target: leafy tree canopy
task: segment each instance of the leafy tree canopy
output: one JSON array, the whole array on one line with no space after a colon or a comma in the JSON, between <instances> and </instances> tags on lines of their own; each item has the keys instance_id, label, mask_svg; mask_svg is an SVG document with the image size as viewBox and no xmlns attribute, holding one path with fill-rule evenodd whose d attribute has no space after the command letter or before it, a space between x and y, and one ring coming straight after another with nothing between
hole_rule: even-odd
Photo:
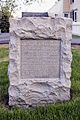
<instances>
[{"instance_id":1,"label":"leafy tree canopy","mask_svg":"<svg viewBox=\"0 0 80 120\"><path fill-rule=\"evenodd\" d=\"M14 0L0 0L0 4L2 13L3 14L9 17L10 17L12 12L14 11L15 7L17 7L16 1Z\"/></svg>"},{"instance_id":2,"label":"leafy tree canopy","mask_svg":"<svg viewBox=\"0 0 80 120\"><path fill-rule=\"evenodd\" d=\"M10 27L9 22L9 17L11 17L12 13L12 11L13 13L18 6L19 8L19 4L17 4L17 1L19 2L19 0L4 0L0 0L0 8L2 13L2 17L0 21L0 26L1 32L9 32L9 25ZM24 3L22 4L27 4L32 2L33 1L38 1L36 0L24 0L20 1Z\"/></svg>"}]
</instances>

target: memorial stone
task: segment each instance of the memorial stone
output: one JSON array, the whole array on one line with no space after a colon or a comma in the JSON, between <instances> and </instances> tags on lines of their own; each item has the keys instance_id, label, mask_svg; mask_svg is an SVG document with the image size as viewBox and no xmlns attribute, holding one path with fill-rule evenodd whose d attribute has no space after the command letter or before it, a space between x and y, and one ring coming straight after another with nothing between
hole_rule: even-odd
<instances>
[{"instance_id":1,"label":"memorial stone","mask_svg":"<svg viewBox=\"0 0 80 120\"><path fill-rule=\"evenodd\" d=\"M10 49L9 56L10 58L8 71L10 83L9 90L9 105L12 106L14 105L22 107L26 107L40 105L48 103L54 103L59 101L63 101L70 100L70 93L71 83L70 79L71 75L71 64L72 58L71 49L72 29L72 23L71 19L61 18L41 17L29 17L25 18L26 17L19 19L11 19L10 22L10 38L9 51Z\"/></svg>"}]
</instances>

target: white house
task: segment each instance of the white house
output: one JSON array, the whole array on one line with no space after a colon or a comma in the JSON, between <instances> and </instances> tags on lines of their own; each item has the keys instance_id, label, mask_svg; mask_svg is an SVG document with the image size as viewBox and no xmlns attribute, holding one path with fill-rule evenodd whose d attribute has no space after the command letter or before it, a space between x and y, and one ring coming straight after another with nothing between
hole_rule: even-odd
<instances>
[{"instance_id":1,"label":"white house","mask_svg":"<svg viewBox=\"0 0 80 120\"><path fill-rule=\"evenodd\" d=\"M72 31L74 35L79 35L80 37L80 0L72 0L70 6L71 16L74 22L73 21L73 25L72 28L73 26L73 31Z\"/></svg>"},{"instance_id":2,"label":"white house","mask_svg":"<svg viewBox=\"0 0 80 120\"><path fill-rule=\"evenodd\" d=\"M62 17L63 15L63 0L59 0L55 2L55 3L48 11L49 16L53 16L53 17L57 16Z\"/></svg>"},{"instance_id":3,"label":"white house","mask_svg":"<svg viewBox=\"0 0 80 120\"><path fill-rule=\"evenodd\" d=\"M72 18L73 22L73 26L71 27L73 27L72 32L74 35L79 35L80 37L80 0L56 0L58 1L54 4L56 5L53 5L53 7L49 9L48 14L49 12L49 16L53 16L54 18L54 16L65 17Z\"/></svg>"}]
</instances>

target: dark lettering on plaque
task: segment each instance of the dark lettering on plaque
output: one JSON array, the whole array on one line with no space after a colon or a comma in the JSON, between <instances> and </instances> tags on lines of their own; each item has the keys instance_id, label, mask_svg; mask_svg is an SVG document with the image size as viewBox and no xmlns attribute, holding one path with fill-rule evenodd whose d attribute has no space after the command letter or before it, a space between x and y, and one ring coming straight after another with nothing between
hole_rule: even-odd
<instances>
[{"instance_id":1,"label":"dark lettering on plaque","mask_svg":"<svg viewBox=\"0 0 80 120\"><path fill-rule=\"evenodd\" d=\"M21 66L20 67L20 73L21 79L32 78L59 78L60 76L60 49L61 45L60 42L62 41L58 40L54 40L54 39L52 40L21 40L21 58L20 62Z\"/></svg>"}]
</instances>

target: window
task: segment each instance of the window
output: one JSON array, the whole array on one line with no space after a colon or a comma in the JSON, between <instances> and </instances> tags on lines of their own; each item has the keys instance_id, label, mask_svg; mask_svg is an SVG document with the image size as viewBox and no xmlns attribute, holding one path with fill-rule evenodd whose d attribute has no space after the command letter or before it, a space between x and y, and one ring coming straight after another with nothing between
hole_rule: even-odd
<instances>
[{"instance_id":1,"label":"window","mask_svg":"<svg viewBox=\"0 0 80 120\"><path fill-rule=\"evenodd\" d=\"M74 3L74 0L71 1Z\"/></svg>"},{"instance_id":2,"label":"window","mask_svg":"<svg viewBox=\"0 0 80 120\"><path fill-rule=\"evenodd\" d=\"M74 0L70 0L70 4L74 3Z\"/></svg>"},{"instance_id":3,"label":"window","mask_svg":"<svg viewBox=\"0 0 80 120\"><path fill-rule=\"evenodd\" d=\"M68 14L66 13L65 12L64 17L67 17L68 19Z\"/></svg>"},{"instance_id":4,"label":"window","mask_svg":"<svg viewBox=\"0 0 80 120\"><path fill-rule=\"evenodd\" d=\"M55 14L55 17L59 16L57 15L59 14Z\"/></svg>"},{"instance_id":5,"label":"window","mask_svg":"<svg viewBox=\"0 0 80 120\"><path fill-rule=\"evenodd\" d=\"M73 21L76 22L77 22L77 10L74 10L70 12L70 19L71 17Z\"/></svg>"},{"instance_id":6,"label":"window","mask_svg":"<svg viewBox=\"0 0 80 120\"><path fill-rule=\"evenodd\" d=\"M74 13L74 17L76 17L74 19L76 23L77 21L77 11L75 11Z\"/></svg>"}]
</instances>

